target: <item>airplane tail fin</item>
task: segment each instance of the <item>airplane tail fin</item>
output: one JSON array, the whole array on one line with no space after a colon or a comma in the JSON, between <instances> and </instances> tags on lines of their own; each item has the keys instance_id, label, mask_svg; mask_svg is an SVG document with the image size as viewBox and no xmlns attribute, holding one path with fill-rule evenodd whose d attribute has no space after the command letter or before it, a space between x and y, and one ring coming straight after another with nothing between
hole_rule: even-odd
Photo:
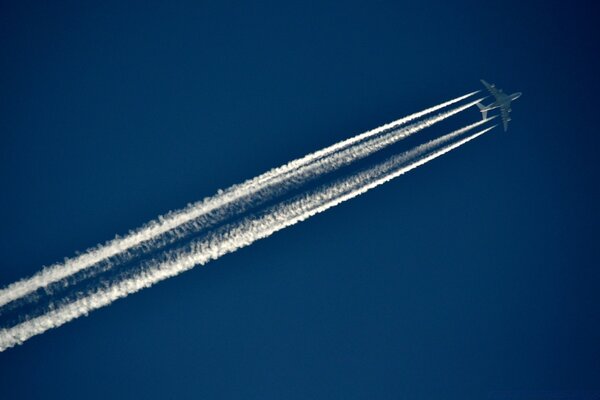
<instances>
[{"instance_id":1,"label":"airplane tail fin","mask_svg":"<svg viewBox=\"0 0 600 400\"><path fill-rule=\"evenodd\" d=\"M480 110L482 114L482 118L485 120L487 119L487 115L488 109L481 103L476 103L476 104Z\"/></svg>"}]
</instances>

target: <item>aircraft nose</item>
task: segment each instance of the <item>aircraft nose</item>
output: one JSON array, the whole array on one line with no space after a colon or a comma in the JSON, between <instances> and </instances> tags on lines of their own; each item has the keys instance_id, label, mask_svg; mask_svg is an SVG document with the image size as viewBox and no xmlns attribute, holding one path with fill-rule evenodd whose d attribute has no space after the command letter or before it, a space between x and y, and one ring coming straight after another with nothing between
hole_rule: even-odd
<instances>
[{"instance_id":1,"label":"aircraft nose","mask_svg":"<svg viewBox=\"0 0 600 400\"><path fill-rule=\"evenodd\" d=\"M514 99L518 99L520 96L521 98L522 92L517 92L515 95Z\"/></svg>"}]
</instances>

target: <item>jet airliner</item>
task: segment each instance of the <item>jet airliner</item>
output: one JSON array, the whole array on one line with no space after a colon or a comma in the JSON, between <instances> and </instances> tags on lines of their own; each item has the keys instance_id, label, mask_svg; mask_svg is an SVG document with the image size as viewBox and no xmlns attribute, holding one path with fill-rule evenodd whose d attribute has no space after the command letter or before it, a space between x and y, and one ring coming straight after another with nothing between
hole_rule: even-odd
<instances>
[{"instance_id":1,"label":"jet airliner","mask_svg":"<svg viewBox=\"0 0 600 400\"><path fill-rule=\"evenodd\" d=\"M482 114L483 120L487 119L487 112L496 109L500 109L504 130L505 131L507 130L508 122L512 120L510 116L511 108L511 102L519 98L522 94L520 91L509 95L504 93L501 89L496 89L495 85L487 83L483 78L481 82L496 100L494 102L486 106L480 103L476 103Z\"/></svg>"}]
</instances>

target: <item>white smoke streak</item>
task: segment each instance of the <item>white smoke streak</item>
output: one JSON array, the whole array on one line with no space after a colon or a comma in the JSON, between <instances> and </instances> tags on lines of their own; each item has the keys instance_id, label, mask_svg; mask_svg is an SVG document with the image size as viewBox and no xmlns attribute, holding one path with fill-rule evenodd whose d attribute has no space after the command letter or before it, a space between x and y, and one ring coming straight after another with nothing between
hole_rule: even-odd
<instances>
[{"instance_id":1,"label":"white smoke streak","mask_svg":"<svg viewBox=\"0 0 600 400\"><path fill-rule=\"evenodd\" d=\"M62 263L58 263L46 268L32 276L13 283L0 290L0 307L55 282L59 281L139 245L144 244L159 236L177 228L225 205L230 204L263 189L269 184L275 185L283 179L288 179L295 176L295 172L307 174L312 172L302 169L339 151L362 141L400 126L470 97L479 92L473 92L468 94L416 113L343 141L271 170L257 177L219 192L214 196L203 200L178 211L172 212L149 223L123 237L117 237L103 245L92 248L72 259L67 259ZM329 170L336 168L336 163L330 163ZM180 236L179 232L174 231L175 236ZM406 135L394 139L398 140Z\"/></svg>"},{"instance_id":2,"label":"white smoke streak","mask_svg":"<svg viewBox=\"0 0 600 400\"><path fill-rule=\"evenodd\" d=\"M376 166L294 199L275 206L267 213L258 217L248 218L236 224L223 233L192 243L186 251L175 251L166 262L152 265L135 276L115 283L107 288L101 289L63 306L9 328L0 331L0 352L28 339L109 304L116 300L199 265L204 264L268 236L366 192L438 157L470 141L492 129L491 127L427 154L427 152L455 138L479 124L473 124L420 146ZM421 157L411 162L415 157Z\"/></svg>"}]
</instances>

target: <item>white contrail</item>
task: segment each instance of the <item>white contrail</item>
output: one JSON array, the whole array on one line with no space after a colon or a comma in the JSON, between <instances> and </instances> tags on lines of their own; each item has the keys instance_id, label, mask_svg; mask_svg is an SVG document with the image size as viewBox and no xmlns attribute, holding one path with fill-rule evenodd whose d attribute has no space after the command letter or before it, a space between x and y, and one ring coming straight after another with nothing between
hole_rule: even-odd
<instances>
[{"instance_id":1,"label":"white contrail","mask_svg":"<svg viewBox=\"0 0 600 400\"><path fill-rule=\"evenodd\" d=\"M240 198L234 205L244 211L246 206L272 199L280 193L284 193L314 178L336 170L375 153L411 135L461 112L482 101L479 99L399 129L393 130L387 133L351 146L291 171L272 179L260 189L253 190L248 196ZM166 243L171 243L177 239L182 239L205 228L204 222L197 219L172 229L164 234L170 238L158 237L147 240L149 247L155 249ZM211 215L212 219L221 220L231 215L232 211L224 206L215 210L216 215ZM472 125L471 129L481 125L492 118L481 120Z\"/></svg>"},{"instance_id":2,"label":"white contrail","mask_svg":"<svg viewBox=\"0 0 600 400\"><path fill-rule=\"evenodd\" d=\"M288 163L281 167L275 168L257 177L219 192L213 197L206 198L181 210L161 216L123 237L118 237L104 244L90 249L78 256L53 265L28 278L15 282L0 290L0 307L6 304L29 294L41 288L70 276L135 247L215 210L260 190L269 184L274 184L284 177L288 178L296 170L323 159L343 149L369 138L388 131L470 97L479 92L473 92L468 94L416 113L338 143Z\"/></svg>"},{"instance_id":3,"label":"white contrail","mask_svg":"<svg viewBox=\"0 0 600 400\"><path fill-rule=\"evenodd\" d=\"M247 218L233 225L226 231L190 244L186 250L175 251L166 262L155 265L151 264L134 277L125 279L36 317L32 318L10 328L0 330L0 352L48 330L62 325L71 320L87 314L91 311L107 305L118 299L185 271L243 247L297 223L366 192L440 156L470 141L492 129L491 127L427 154L430 150L434 149L473 128L473 124L402 154L367 170L271 208L269 212L257 217Z\"/></svg>"},{"instance_id":4,"label":"white contrail","mask_svg":"<svg viewBox=\"0 0 600 400\"><path fill-rule=\"evenodd\" d=\"M125 250L119 254L115 265L111 260L101 268L88 269L84 272L78 271L77 278L62 282L61 289L104 272L134 257L138 257L145 252L158 250L164 246L185 238L189 235L198 233L216 223L222 222L228 218L246 211L251 207L273 199L277 196L285 193L305 183L310 180L343 167L353 162L366 157L409 136L461 112L471 107L483 99L478 99L406 126L394 129L375 137L363 140L356 144L333 153L326 157L322 157L308 164L274 177L238 199L215 209L208 215L202 215L195 219L184 223L160 235L149 238L143 243ZM483 120L473 125L477 126L484 123ZM50 289L46 288L47 294L53 294Z\"/></svg>"}]
</instances>

